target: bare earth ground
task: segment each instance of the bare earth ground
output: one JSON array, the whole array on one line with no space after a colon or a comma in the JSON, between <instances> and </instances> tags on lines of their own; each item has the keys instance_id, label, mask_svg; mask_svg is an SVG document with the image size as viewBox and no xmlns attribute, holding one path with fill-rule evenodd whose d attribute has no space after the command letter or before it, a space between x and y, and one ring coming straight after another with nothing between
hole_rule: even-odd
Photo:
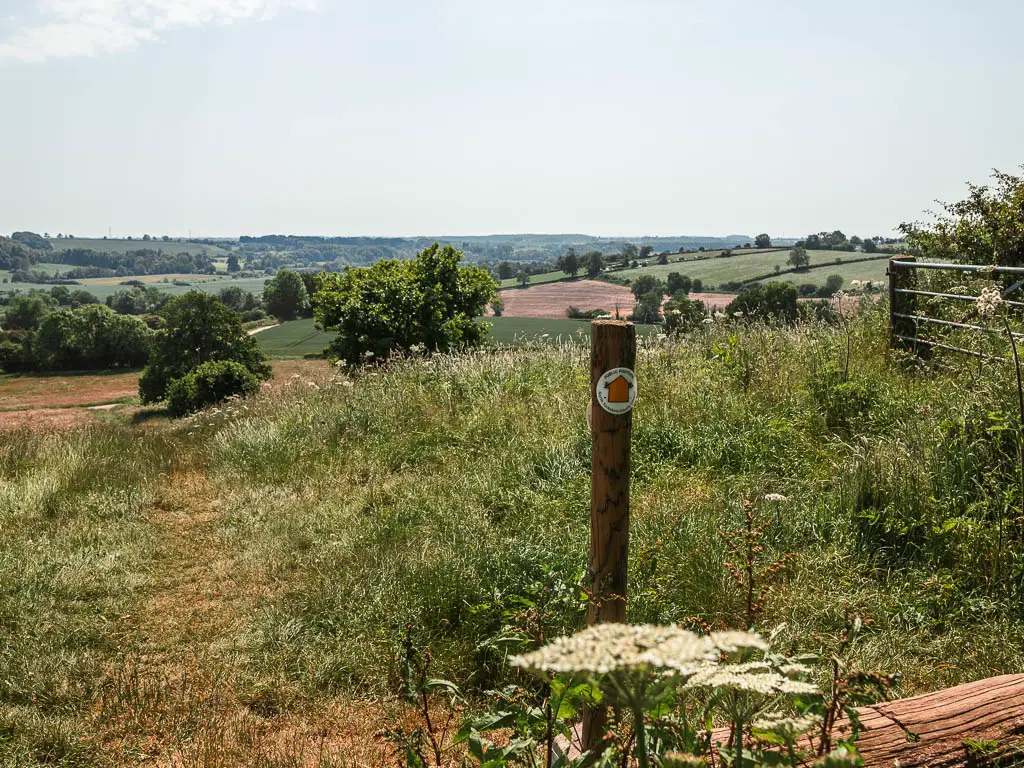
<instances>
[{"instance_id":1,"label":"bare earth ground","mask_svg":"<svg viewBox=\"0 0 1024 768\"><path fill-rule=\"evenodd\" d=\"M24 428L36 430L59 430L86 425L100 419L110 418L111 414L126 414L137 412L138 372L45 376L18 376L0 377L0 431ZM274 378L270 386L281 386L293 380L313 381L329 372L329 365L322 360L273 361Z\"/></svg>"},{"instance_id":2,"label":"bare earth ground","mask_svg":"<svg viewBox=\"0 0 1024 768\"><path fill-rule=\"evenodd\" d=\"M576 306L582 310L603 309L614 316L617 308L623 318L630 313L635 302L631 290L627 287L591 280L577 280L537 285L526 288L513 288L500 291L504 304L503 315L512 317L567 318L569 306ZM711 309L720 309L727 305L735 296L730 294L691 293L690 298L705 302Z\"/></svg>"}]
</instances>

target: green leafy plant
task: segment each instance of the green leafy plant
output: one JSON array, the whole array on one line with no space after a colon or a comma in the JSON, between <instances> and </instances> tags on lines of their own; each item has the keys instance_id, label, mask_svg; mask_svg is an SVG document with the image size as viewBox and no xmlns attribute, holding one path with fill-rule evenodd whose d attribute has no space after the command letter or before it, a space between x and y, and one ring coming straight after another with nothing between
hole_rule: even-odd
<instances>
[{"instance_id":1,"label":"green leafy plant","mask_svg":"<svg viewBox=\"0 0 1024 768\"><path fill-rule=\"evenodd\" d=\"M167 393L168 411L172 416L180 417L233 397L242 397L254 394L260 387L260 379L243 365L233 361L220 360L206 362L184 376L172 381Z\"/></svg>"}]
</instances>

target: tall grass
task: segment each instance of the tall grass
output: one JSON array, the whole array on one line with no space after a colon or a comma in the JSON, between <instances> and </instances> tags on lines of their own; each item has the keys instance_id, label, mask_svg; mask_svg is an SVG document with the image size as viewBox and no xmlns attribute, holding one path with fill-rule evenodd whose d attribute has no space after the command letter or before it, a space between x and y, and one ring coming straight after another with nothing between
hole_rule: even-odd
<instances>
[{"instance_id":1,"label":"tall grass","mask_svg":"<svg viewBox=\"0 0 1024 768\"><path fill-rule=\"evenodd\" d=\"M203 480L175 492L176 504L200 508L231 569L231 583L254 594L236 602L208 657L225 698L260 719L313 710L336 696L394 697L403 690L407 656L431 649L431 674L459 681L476 697L509 680L508 648L574 630L585 622L584 578L589 536L588 349L579 343L539 349L492 351L405 361L352 376L327 368L276 383L257 397L174 424L111 424L65 435L9 434L0 438L0 586L0 762L13 765L102 763L89 733L97 709L123 688L125 701L199 697L180 681L135 680L131 655L160 641L141 637L131 619L174 563L153 522L155 501L187 471ZM795 553L766 596L757 629L776 634L788 651L829 652L852 611L870 621L857 658L867 670L902 673L905 693L1023 669L1019 648L1024 637L1021 497L1017 473L1015 389L1009 367L938 359L922 367L887 358L884 316L871 305L846 328L713 325L679 340L642 340L637 366L640 393L634 415L629 610L631 620L714 628L742 626L747 609L726 568L727 533L743 526L747 510L774 523L765 533L765 563ZM208 694L189 724L221 711ZM847 372L847 331L854 352Z\"/></svg>"},{"instance_id":2,"label":"tall grass","mask_svg":"<svg viewBox=\"0 0 1024 768\"><path fill-rule=\"evenodd\" d=\"M637 365L641 391L634 419L630 615L633 620L737 627L743 605L725 570L721 533L741 526L745 499L763 516L776 519L765 556L796 552L795 563L767 601L761 629L783 626L795 648L823 652L851 609L871 620L873 629L860 651L870 666L904 673L907 691L1021 668L1020 564L1009 537L998 547L998 520L1019 519L1014 442L991 428L992 413L1013 413L1006 371L992 368L982 382L952 361L948 370L907 370L886 360L884 317L870 308L850 326L854 352L848 377L835 377L845 367L846 331L821 325L794 329L716 326L680 341L644 342ZM575 588L586 565L589 530L589 435L586 428L587 348L570 344L552 350L434 357L347 379L340 374L316 391L300 382L209 433L210 469L235 500L227 528L253 568L280 579L280 592L251 623L247 643L258 670L274 669L311 692L359 689L375 696L400 689L406 627L419 648L431 647L436 671L483 691L504 679L503 644L517 629L524 606L546 602L547 636L580 626L584 607ZM788 502L761 502L766 493L784 494Z\"/></svg>"},{"instance_id":3,"label":"tall grass","mask_svg":"<svg viewBox=\"0 0 1024 768\"><path fill-rule=\"evenodd\" d=\"M80 717L95 698L109 661L133 643L132 625L128 620L142 595L148 576L146 510L157 475L168 468L167 445L157 436L145 440L123 428L98 427L63 436L57 434L7 433L0 442L0 620L0 761L7 766L50 761L66 765L87 764L92 751L82 743L89 730Z\"/></svg>"}]
</instances>

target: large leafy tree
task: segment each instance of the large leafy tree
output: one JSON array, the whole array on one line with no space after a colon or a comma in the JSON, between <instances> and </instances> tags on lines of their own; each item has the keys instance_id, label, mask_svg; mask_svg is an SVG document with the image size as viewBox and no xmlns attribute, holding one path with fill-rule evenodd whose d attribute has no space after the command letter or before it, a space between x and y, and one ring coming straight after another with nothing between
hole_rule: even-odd
<instances>
[{"instance_id":1,"label":"large leafy tree","mask_svg":"<svg viewBox=\"0 0 1024 768\"><path fill-rule=\"evenodd\" d=\"M796 246L791 251L786 262L791 265L794 269L801 270L808 268L810 261L810 257L807 249L801 246Z\"/></svg>"},{"instance_id":2,"label":"large leafy tree","mask_svg":"<svg viewBox=\"0 0 1024 768\"><path fill-rule=\"evenodd\" d=\"M309 306L309 297L302 277L296 272L289 270L282 270L264 287L263 298L268 312L283 321L293 320L302 315Z\"/></svg>"},{"instance_id":3,"label":"large leafy tree","mask_svg":"<svg viewBox=\"0 0 1024 768\"><path fill-rule=\"evenodd\" d=\"M487 332L487 326L475 320L496 294L497 286L486 270L473 266L459 267L462 253L449 246L442 247L436 242L409 261L383 260L369 267L349 268L344 272L324 274L314 298L315 317L322 328L338 331L338 336L329 349L334 356L351 364L389 357L391 353L422 345L431 350L443 351L480 344Z\"/></svg>"},{"instance_id":4,"label":"large leafy tree","mask_svg":"<svg viewBox=\"0 0 1024 768\"><path fill-rule=\"evenodd\" d=\"M771 246L771 238L767 233L763 233L756 236L754 245L759 248L767 248Z\"/></svg>"},{"instance_id":5,"label":"large leafy tree","mask_svg":"<svg viewBox=\"0 0 1024 768\"><path fill-rule=\"evenodd\" d=\"M742 316L766 318L789 322L795 322L798 312L798 293L796 288L788 283L777 282L744 290L727 306L726 311L730 316L740 312Z\"/></svg>"},{"instance_id":6,"label":"large leafy tree","mask_svg":"<svg viewBox=\"0 0 1024 768\"><path fill-rule=\"evenodd\" d=\"M118 314L105 305L92 304L74 309L58 309L44 318L34 339L33 352L36 366L43 370L100 369L141 366L146 362L149 342L153 334L145 322L136 317Z\"/></svg>"},{"instance_id":7,"label":"large leafy tree","mask_svg":"<svg viewBox=\"0 0 1024 768\"><path fill-rule=\"evenodd\" d=\"M942 211L932 223L911 222L903 223L900 227L910 251L926 258L947 261L964 261L976 264L1008 266L1024 266L1024 179L994 170L991 185L968 185L969 194L965 200L953 203L941 203Z\"/></svg>"},{"instance_id":8,"label":"large leafy tree","mask_svg":"<svg viewBox=\"0 0 1024 768\"><path fill-rule=\"evenodd\" d=\"M157 402L164 399L171 382L189 373L204 363L213 360L230 360L242 364L261 379L268 379L272 372L254 338L245 333L238 315L213 296L193 291L170 301L161 311L167 325L155 334L149 356L149 362L139 382L140 395L144 403Z\"/></svg>"}]
</instances>

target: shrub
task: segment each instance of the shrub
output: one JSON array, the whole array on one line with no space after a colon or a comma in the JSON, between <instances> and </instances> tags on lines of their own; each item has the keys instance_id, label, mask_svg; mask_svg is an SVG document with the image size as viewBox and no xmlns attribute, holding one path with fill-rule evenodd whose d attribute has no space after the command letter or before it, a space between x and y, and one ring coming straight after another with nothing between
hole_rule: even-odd
<instances>
[{"instance_id":1,"label":"shrub","mask_svg":"<svg viewBox=\"0 0 1024 768\"><path fill-rule=\"evenodd\" d=\"M816 295L819 291L819 287L813 283L803 283L798 288L798 292L801 297L811 297Z\"/></svg>"},{"instance_id":2,"label":"shrub","mask_svg":"<svg viewBox=\"0 0 1024 768\"><path fill-rule=\"evenodd\" d=\"M594 319L605 316L609 313L605 309L598 308L586 310L581 310L579 307L573 306L568 307L568 317L571 319Z\"/></svg>"},{"instance_id":3,"label":"shrub","mask_svg":"<svg viewBox=\"0 0 1024 768\"><path fill-rule=\"evenodd\" d=\"M240 363L228 360L205 362L186 375L171 382L167 396L169 413L173 416L178 417L186 415L234 396L248 396L255 393L260 388L260 379L246 367Z\"/></svg>"},{"instance_id":4,"label":"shrub","mask_svg":"<svg viewBox=\"0 0 1024 768\"><path fill-rule=\"evenodd\" d=\"M247 335L243 329L239 316L213 296L193 291L170 301L162 311L167 326L155 334L149 357L149 363L139 382L140 395L144 403L156 402L165 398L171 382L186 375L204 363L216 360L228 360L240 363L261 380L269 378L271 371L254 338Z\"/></svg>"}]
</instances>

